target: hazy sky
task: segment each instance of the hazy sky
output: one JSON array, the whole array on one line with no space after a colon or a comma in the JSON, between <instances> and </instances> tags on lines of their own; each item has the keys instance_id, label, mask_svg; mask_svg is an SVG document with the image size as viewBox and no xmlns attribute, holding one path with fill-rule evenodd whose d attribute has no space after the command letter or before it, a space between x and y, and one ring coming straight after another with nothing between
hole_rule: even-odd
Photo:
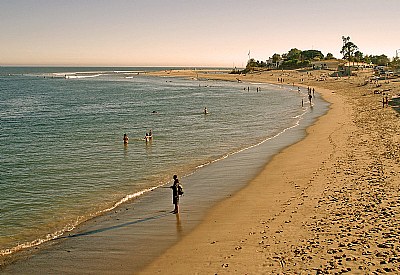
<instances>
[{"instance_id":1,"label":"hazy sky","mask_svg":"<svg viewBox=\"0 0 400 275\"><path fill-rule=\"evenodd\" d=\"M342 35L349 36L364 54L385 54L390 57L395 56L395 51L400 49L400 0L228 0L129 0L0 0L0 65L85 65L146 66L209 66L240 67L246 64L249 50L252 57L258 60L266 60L275 53L284 53L295 47L301 50L314 49L320 50L326 55L329 51L336 57L341 57Z\"/></svg>"}]
</instances>

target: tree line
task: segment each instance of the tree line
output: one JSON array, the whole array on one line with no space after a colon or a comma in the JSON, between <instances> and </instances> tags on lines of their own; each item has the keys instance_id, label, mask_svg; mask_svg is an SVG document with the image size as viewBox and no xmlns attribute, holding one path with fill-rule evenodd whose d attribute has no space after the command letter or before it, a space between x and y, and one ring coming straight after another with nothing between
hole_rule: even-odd
<instances>
[{"instance_id":1,"label":"tree line","mask_svg":"<svg viewBox=\"0 0 400 275\"><path fill-rule=\"evenodd\" d=\"M383 54L379 55L364 55L359 49L357 45L350 41L350 36L346 36L348 37L342 36L343 45L341 50L340 53L343 54L343 59L346 60L350 62L363 62L368 64L372 64L380 66L385 66L390 65L391 61L390 60L387 56ZM392 60L396 62L397 57Z\"/></svg>"},{"instance_id":2,"label":"tree line","mask_svg":"<svg viewBox=\"0 0 400 275\"><path fill-rule=\"evenodd\" d=\"M256 69L294 69L310 67L313 61L328 60L336 60L332 53L329 53L325 56L320 50L305 50L303 51L293 47L289 52L282 54L276 53L266 61L260 61L253 58L249 59L244 70L233 69L232 73L245 73L250 72ZM368 64L372 64L380 66L389 66L395 69L400 69L400 61L398 57L393 58L392 62L385 54L377 55L364 55L355 44L351 41L349 36L342 36L343 45L340 52L343 56L343 59L349 62L363 62Z\"/></svg>"}]
</instances>

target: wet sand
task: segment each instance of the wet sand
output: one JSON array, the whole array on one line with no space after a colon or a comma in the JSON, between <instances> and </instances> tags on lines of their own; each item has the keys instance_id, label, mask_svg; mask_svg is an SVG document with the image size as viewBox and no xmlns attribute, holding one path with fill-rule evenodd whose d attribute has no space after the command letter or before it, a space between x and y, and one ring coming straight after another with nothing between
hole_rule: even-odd
<instances>
[{"instance_id":1,"label":"wet sand","mask_svg":"<svg viewBox=\"0 0 400 275\"><path fill-rule=\"evenodd\" d=\"M382 93L400 94L399 82L392 81L388 83L380 82L381 87L366 81L371 72L358 72L358 76L338 79L326 77L327 72L319 71L311 73L290 71L286 72L266 72L243 76L213 76L233 80L237 77L244 83L264 81L277 83L277 78L284 78L285 84L294 83L313 87L328 101L332 103L330 111L307 130L308 134L306 138L276 155L260 174L238 193L218 204L198 227L143 270L142 274L338 274L349 272L353 274L400 273L400 267L400 134L399 114L389 107L382 108ZM192 73L186 76L210 78L207 74ZM185 76L183 71L168 73L177 76Z\"/></svg>"}]
</instances>

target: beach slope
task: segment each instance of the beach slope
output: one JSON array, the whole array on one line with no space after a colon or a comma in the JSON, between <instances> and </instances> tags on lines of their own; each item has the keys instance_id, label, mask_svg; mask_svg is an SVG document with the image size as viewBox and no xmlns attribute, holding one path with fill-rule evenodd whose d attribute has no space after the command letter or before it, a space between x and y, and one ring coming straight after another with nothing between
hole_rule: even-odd
<instances>
[{"instance_id":1,"label":"beach slope","mask_svg":"<svg viewBox=\"0 0 400 275\"><path fill-rule=\"evenodd\" d=\"M399 272L400 235L399 164L399 116L390 108L382 108L381 97L374 94L372 84L365 84L360 76L347 79L329 79L319 82L322 76L301 75L297 72L281 73L288 82L297 82L314 87L332 105L328 113L307 129L307 137L276 155L259 175L238 193L220 203L209 212L205 220L193 231L144 269L140 274L315 274L351 272L357 274L380 272ZM246 81L274 81L276 76L269 74L242 77ZM399 89L398 84L391 89Z\"/></svg>"}]
</instances>

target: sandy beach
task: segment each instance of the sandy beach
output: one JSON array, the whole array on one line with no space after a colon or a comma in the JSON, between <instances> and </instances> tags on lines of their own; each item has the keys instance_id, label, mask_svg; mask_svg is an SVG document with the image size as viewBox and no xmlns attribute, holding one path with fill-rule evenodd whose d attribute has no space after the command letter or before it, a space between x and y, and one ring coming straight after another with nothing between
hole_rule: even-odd
<instances>
[{"instance_id":1,"label":"sandy beach","mask_svg":"<svg viewBox=\"0 0 400 275\"><path fill-rule=\"evenodd\" d=\"M0 1L0 28L2 36L0 55L0 275L156 275L285 275L352 274L361 275L400 274L400 0L369 0L163 1L48 1Z\"/></svg>"},{"instance_id":2,"label":"sandy beach","mask_svg":"<svg viewBox=\"0 0 400 275\"><path fill-rule=\"evenodd\" d=\"M314 87L331 105L330 111L307 130L307 137L276 155L259 175L240 191L220 203L208 213L206 219L188 235L145 268L140 274L339 274L348 272L354 274L400 273L400 267L400 195L399 163L400 157L399 115L392 108L382 107L382 93L400 94L399 82L391 81L387 83L380 81L378 85L367 81L372 72L358 72L357 76L339 79L327 77L327 72L271 71L240 76L185 70L163 72L162 75L209 79L221 79L245 82L269 82L278 84L277 79L283 77L284 83Z\"/></svg>"},{"instance_id":3,"label":"sandy beach","mask_svg":"<svg viewBox=\"0 0 400 275\"><path fill-rule=\"evenodd\" d=\"M163 189L156 190L136 201L129 202L82 225L66 235L37 247L33 247L0 264L0 272L6 274L95 274L216 274L357 274L400 273L400 186L399 167L400 157L399 114L391 108L382 106L382 97L400 94L400 82L393 80L374 83L368 81L372 71L363 71L350 78L328 78L328 71L268 71L244 75L229 75L226 71L192 70L191 69L148 73L155 76L199 79L199 85L209 85L214 80L237 81L254 93L258 83L269 83L289 85L311 87L327 101L331 103L329 112L307 128L307 137L288 147L282 146L263 169L263 163L248 177L241 179L243 188L231 189L221 198L212 198L216 205L210 209L211 196L203 196L192 189L207 180L205 187L222 186L230 189L232 179L244 173L240 168L240 154L199 171L187 179L192 185L185 185L185 192L193 195L184 197L179 217L170 213L170 193ZM245 151L253 157L258 148ZM243 167L246 173L256 167ZM227 182L213 184L222 179ZM154 255L161 255L154 260Z\"/></svg>"}]
</instances>

